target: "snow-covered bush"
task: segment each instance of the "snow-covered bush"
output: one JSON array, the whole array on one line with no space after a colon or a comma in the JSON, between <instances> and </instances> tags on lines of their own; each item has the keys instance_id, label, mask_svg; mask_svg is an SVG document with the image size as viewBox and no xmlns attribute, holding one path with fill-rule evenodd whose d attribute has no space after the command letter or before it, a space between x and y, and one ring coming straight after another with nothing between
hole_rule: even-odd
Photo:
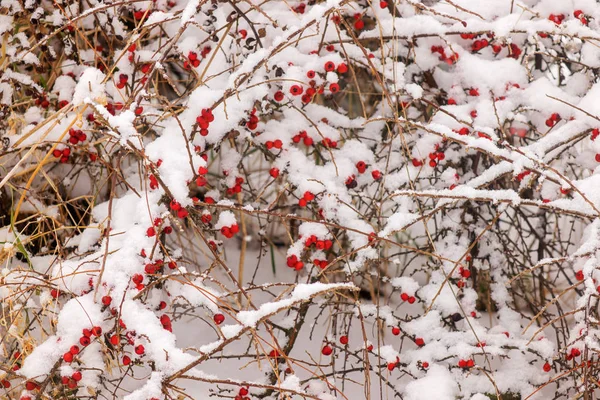
<instances>
[{"instance_id":1,"label":"snow-covered bush","mask_svg":"<svg viewBox=\"0 0 600 400\"><path fill-rule=\"evenodd\" d=\"M594 0L387 0L309 0L304 2L272 0L38 1L0 0L0 142L1 342L1 399L134 399L233 398L237 400L274 398L340 399L495 399L592 398L599 384L598 261L600 238L600 83L600 7Z\"/></svg>"}]
</instances>

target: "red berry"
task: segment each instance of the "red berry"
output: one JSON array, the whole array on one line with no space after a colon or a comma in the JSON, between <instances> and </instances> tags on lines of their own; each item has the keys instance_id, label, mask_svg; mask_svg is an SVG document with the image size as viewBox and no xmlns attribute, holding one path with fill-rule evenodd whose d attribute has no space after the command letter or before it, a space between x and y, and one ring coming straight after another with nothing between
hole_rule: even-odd
<instances>
[{"instance_id":1,"label":"red berry","mask_svg":"<svg viewBox=\"0 0 600 400\"><path fill-rule=\"evenodd\" d=\"M401 331L399 327L393 327L392 330L392 334L396 336L398 336L399 335Z\"/></svg>"},{"instance_id":2,"label":"red berry","mask_svg":"<svg viewBox=\"0 0 600 400\"><path fill-rule=\"evenodd\" d=\"M325 63L324 68L326 72L331 72L335 70L335 64L331 61L329 61Z\"/></svg>"},{"instance_id":3,"label":"red berry","mask_svg":"<svg viewBox=\"0 0 600 400\"><path fill-rule=\"evenodd\" d=\"M63 360L68 363L71 363L73 360L73 354L70 352L68 352L63 354Z\"/></svg>"},{"instance_id":4,"label":"red berry","mask_svg":"<svg viewBox=\"0 0 600 400\"><path fill-rule=\"evenodd\" d=\"M322 351L321 351L323 355L327 356L331 355L333 350L332 349L329 345L325 345L324 347L323 345Z\"/></svg>"},{"instance_id":5,"label":"red berry","mask_svg":"<svg viewBox=\"0 0 600 400\"><path fill-rule=\"evenodd\" d=\"M364 21L361 19L359 19L355 21L354 26L356 30L362 30L364 27Z\"/></svg>"},{"instance_id":6,"label":"red berry","mask_svg":"<svg viewBox=\"0 0 600 400\"><path fill-rule=\"evenodd\" d=\"M415 340L415 344L420 347L425 345L423 344L425 344L424 339L420 338L416 338Z\"/></svg>"},{"instance_id":7,"label":"red berry","mask_svg":"<svg viewBox=\"0 0 600 400\"><path fill-rule=\"evenodd\" d=\"M152 237L156 235L156 232L154 227L149 227L146 232L146 234L148 237Z\"/></svg>"},{"instance_id":8,"label":"red berry","mask_svg":"<svg viewBox=\"0 0 600 400\"><path fill-rule=\"evenodd\" d=\"M392 371L396 368L397 364L397 362L390 362L387 364L387 368L390 372Z\"/></svg>"},{"instance_id":9,"label":"red berry","mask_svg":"<svg viewBox=\"0 0 600 400\"><path fill-rule=\"evenodd\" d=\"M79 341L82 346L88 346L91 342L90 338L86 336L82 336Z\"/></svg>"},{"instance_id":10,"label":"red berry","mask_svg":"<svg viewBox=\"0 0 600 400\"><path fill-rule=\"evenodd\" d=\"M145 349L143 345L139 345L134 348L135 353L139 355L143 355L145 353Z\"/></svg>"},{"instance_id":11,"label":"red berry","mask_svg":"<svg viewBox=\"0 0 600 400\"><path fill-rule=\"evenodd\" d=\"M549 372L550 371L552 367L551 366L547 361L543 366L543 370L546 372Z\"/></svg>"},{"instance_id":12,"label":"red berry","mask_svg":"<svg viewBox=\"0 0 600 400\"><path fill-rule=\"evenodd\" d=\"M131 362L131 360L129 356L125 355L122 360L123 365L127 365L126 366L130 364Z\"/></svg>"},{"instance_id":13,"label":"red berry","mask_svg":"<svg viewBox=\"0 0 600 400\"><path fill-rule=\"evenodd\" d=\"M225 318L224 314L218 313L213 316L213 318L214 322L218 325L219 325L224 322Z\"/></svg>"},{"instance_id":14,"label":"red berry","mask_svg":"<svg viewBox=\"0 0 600 400\"><path fill-rule=\"evenodd\" d=\"M297 85L292 85L290 89L290 93L295 96L301 95L303 93L303 89L301 86Z\"/></svg>"},{"instance_id":15,"label":"red berry","mask_svg":"<svg viewBox=\"0 0 600 400\"><path fill-rule=\"evenodd\" d=\"M278 168L274 167L269 170L269 175L275 179L279 176L280 172Z\"/></svg>"},{"instance_id":16,"label":"red berry","mask_svg":"<svg viewBox=\"0 0 600 400\"><path fill-rule=\"evenodd\" d=\"M113 346L117 346L119 344L120 340L118 335L114 335L110 337L110 342Z\"/></svg>"},{"instance_id":17,"label":"red berry","mask_svg":"<svg viewBox=\"0 0 600 400\"><path fill-rule=\"evenodd\" d=\"M71 345L69 352L74 355L75 355L79 353L79 347L77 345L73 345L72 347Z\"/></svg>"},{"instance_id":18,"label":"red berry","mask_svg":"<svg viewBox=\"0 0 600 400\"><path fill-rule=\"evenodd\" d=\"M72 374L72 379L76 381L80 381L82 378L82 373L79 371L77 371Z\"/></svg>"},{"instance_id":19,"label":"red berry","mask_svg":"<svg viewBox=\"0 0 600 400\"><path fill-rule=\"evenodd\" d=\"M330 92L334 94L338 92L339 92L339 84L337 83L332 83L331 85L330 83L329 90L332 91Z\"/></svg>"},{"instance_id":20,"label":"red berry","mask_svg":"<svg viewBox=\"0 0 600 400\"><path fill-rule=\"evenodd\" d=\"M583 271L580 270L576 272L576 279L580 281L583 281L584 280L584 276Z\"/></svg>"},{"instance_id":21,"label":"red berry","mask_svg":"<svg viewBox=\"0 0 600 400\"><path fill-rule=\"evenodd\" d=\"M344 345L348 344L348 336L344 335L342 336L341 336L339 340L340 340L340 343Z\"/></svg>"}]
</instances>

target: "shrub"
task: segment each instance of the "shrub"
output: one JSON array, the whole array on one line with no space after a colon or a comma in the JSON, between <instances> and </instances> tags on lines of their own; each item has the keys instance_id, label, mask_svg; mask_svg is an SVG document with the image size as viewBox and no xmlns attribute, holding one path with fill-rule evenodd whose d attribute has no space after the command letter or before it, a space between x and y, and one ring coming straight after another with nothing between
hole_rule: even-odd
<instances>
[{"instance_id":1,"label":"shrub","mask_svg":"<svg viewBox=\"0 0 600 400\"><path fill-rule=\"evenodd\" d=\"M596 171L600 157L596 94L600 54L596 2L580 0L574 2L382 1L156 1L124 2L1 2L0 113L3 144L1 189L2 337L4 398L101 398L154 399L195 398L342 398L469 399L590 398L597 385L599 195Z\"/></svg>"}]
</instances>

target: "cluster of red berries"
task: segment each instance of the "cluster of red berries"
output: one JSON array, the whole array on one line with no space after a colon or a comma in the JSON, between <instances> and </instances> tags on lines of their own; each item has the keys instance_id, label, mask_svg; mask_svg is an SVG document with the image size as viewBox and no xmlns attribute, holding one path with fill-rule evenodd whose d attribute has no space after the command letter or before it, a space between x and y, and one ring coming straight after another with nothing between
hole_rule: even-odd
<instances>
[{"instance_id":1,"label":"cluster of red berries","mask_svg":"<svg viewBox=\"0 0 600 400\"><path fill-rule=\"evenodd\" d=\"M21 364L23 360L20 351L15 351L12 356L11 358L14 360L12 370L15 371L19 370L21 368Z\"/></svg>"},{"instance_id":2,"label":"cluster of red berries","mask_svg":"<svg viewBox=\"0 0 600 400\"><path fill-rule=\"evenodd\" d=\"M460 361L459 359L458 365L460 368L467 369L474 367L474 361L471 359L466 360L462 359Z\"/></svg>"},{"instance_id":3,"label":"cluster of red berries","mask_svg":"<svg viewBox=\"0 0 600 400\"><path fill-rule=\"evenodd\" d=\"M162 218L155 218L153 222L153 226L149 227L146 232L147 237L154 237L157 233L157 229L160 229L164 222ZM161 231L165 234L171 234L173 230L171 226L164 226Z\"/></svg>"},{"instance_id":4,"label":"cluster of red berries","mask_svg":"<svg viewBox=\"0 0 600 400\"><path fill-rule=\"evenodd\" d=\"M212 216L208 210L204 210L201 216L201 220L204 224L208 225L212 220Z\"/></svg>"},{"instance_id":5,"label":"cluster of red berries","mask_svg":"<svg viewBox=\"0 0 600 400\"><path fill-rule=\"evenodd\" d=\"M228 196L232 196L238 193L241 193L242 189L241 185L244 183L244 178L239 176L235 178L235 183L233 187L227 188L226 192ZM206 200L205 198L205 202L207 202Z\"/></svg>"},{"instance_id":6,"label":"cluster of red berries","mask_svg":"<svg viewBox=\"0 0 600 400\"><path fill-rule=\"evenodd\" d=\"M548 127L552 127L561 120L561 116L557 113L553 113L545 122L546 126Z\"/></svg>"},{"instance_id":7,"label":"cluster of red berries","mask_svg":"<svg viewBox=\"0 0 600 400\"><path fill-rule=\"evenodd\" d=\"M271 149L275 148L276 149L282 149L283 145L283 142L279 139L275 139L277 140L271 141L270 140L265 143L266 148L270 150Z\"/></svg>"},{"instance_id":8,"label":"cluster of red berries","mask_svg":"<svg viewBox=\"0 0 600 400\"><path fill-rule=\"evenodd\" d=\"M320 143L326 148L337 148L337 141L332 140L326 137Z\"/></svg>"},{"instance_id":9,"label":"cluster of red berries","mask_svg":"<svg viewBox=\"0 0 600 400\"><path fill-rule=\"evenodd\" d=\"M441 46L432 46L431 48L431 52L434 53L438 53L439 55L439 60L442 61L446 62L448 65L452 65L458 62L459 56L459 54L453 52L451 55L447 56L443 47Z\"/></svg>"},{"instance_id":10,"label":"cluster of red berries","mask_svg":"<svg viewBox=\"0 0 600 400\"><path fill-rule=\"evenodd\" d=\"M189 70L193 67L193 68L197 68L200 64L200 61L196 52L190 51L187 56L187 60L183 63L184 69ZM201 51L201 57L204 58L209 54L211 50L211 46L205 46Z\"/></svg>"},{"instance_id":11,"label":"cluster of red berries","mask_svg":"<svg viewBox=\"0 0 600 400\"><path fill-rule=\"evenodd\" d=\"M173 199L170 203L170 208L177 213L178 218L185 219L189 214L186 208L182 207L180 203Z\"/></svg>"},{"instance_id":12,"label":"cluster of red berries","mask_svg":"<svg viewBox=\"0 0 600 400\"><path fill-rule=\"evenodd\" d=\"M458 271L459 275L463 278L468 279L471 275L471 273L469 269L466 269L461 266Z\"/></svg>"},{"instance_id":13,"label":"cluster of red berries","mask_svg":"<svg viewBox=\"0 0 600 400\"><path fill-rule=\"evenodd\" d=\"M91 330L86 328L82 330L82 335L79 340L79 342L83 347L88 346L91 342L91 335L98 337L102 334L102 328L98 326L94 326ZM63 354L63 360L67 363L71 363L73 360L75 355L80 352L79 346L75 345L70 347L69 351Z\"/></svg>"},{"instance_id":14,"label":"cluster of red berries","mask_svg":"<svg viewBox=\"0 0 600 400\"><path fill-rule=\"evenodd\" d=\"M312 263L321 269L325 269L329 264L327 260L324 260L314 259Z\"/></svg>"},{"instance_id":15,"label":"cluster of red berries","mask_svg":"<svg viewBox=\"0 0 600 400\"><path fill-rule=\"evenodd\" d=\"M153 263L147 263L144 267L144 272L149 275L153 275L158 273L162 271L164 265L164 261L162 260L158 260Z\"/></svg>"},{"instance_id":16,"label":"cluster of red berries","mask_svg":"<svg viewBox=\"0 0 600 400\"><path fill-rule=\"evenodd\" d=\"M560 25L563 21L565 19L565 15L563 14L550 14L548 18L551 21L558 25Z\"/></svg>"},{"instance_id":17,"label":"cluster of red berries","mask_svg":"<svg viewBox=\"0 0 600 400\"><path fill-rule=\"evenodd\" d=\"M83 142L87 140L87 136L82 130L78 130L71 128L68 133L69 133L69 140L68 138L69 143L75 145L79 143L79 142Z\"/></svg>"},{"instance_id":18,"label":"cluster of red berries","mask_svg":"<svg viewBox=\"0 0 600 400\"><path fill-rule=\"evenodd\" d=\"M293 11L299 14L304 14L306 9L306 4L304 3L300 3L300 4L294 7L293 6Z\"/></svg>"},{"instance_id":19,"label":"cluster of red berries","mask_svg":"<svg viewBox=\"0 0 600 400\"><path fill-rule=\"evenodd\" d=\"M444 160L445 158L445 156L444 152L439 151L437 152L433 152L428 154L429 160L430 158L429 165L432 167L436 167L438 162Z\"/></svg>"},{"instance_id":20,"label":"cluster of red berries","mask_svg":"<svg viewBox=\"0 0 600 400\"><path fill-rule=\"evenodd\" d=\"M68 147L66 147L61 150L59 149L54 149L52 153L55 158L59 158L61 163L66 163L68 160L71 153L71 149Z\"/></svg>"},{"instance_id":21,"label":"cluster of red berries","mask_svg":"<svg viewBox=\"0 0 600 400\"><path fill-rule=\"evenodd\" d=\"M298 205L301 207L306 207L310 201L314 200L315 196L312 192L308 191L306 191L303 195L303 197L299 199Z\"/></svg>"},{"instance_id":22,"label":"cluster of red berries","mask_svg":"<svg viewBox=\"0 0 600 400\"><path fill-rule=\"evenodd\" d=\"M304 267L304 263L298 259L299 258L295 255L291 255L287 257L286 263L288 267L293 268L298 271L302 269Z\"/></svg>"},{"instance_id":23,"label":"cluster of red berries","mask_svg":"<svg viewBox=\"0 0 600 400\"><path fill-rule=\"evenodd\" d=\"M354 24L354 28L357 30L361 30L363 29L365 24L362 18L362 14L361 13L357 13L353 15L354 20L355 20Z\"/></svg>"},{"instance_id":24,"label":"cluster of red berries","mask_svg":"<svg viewBox=\"0 0 600 400\"><path fill-rule=\"evenodd\" d=\"M298 143L302 140L304 145L309 146L313 145L313 139L309 136L305 130L299 132L299 133L292 137L292 139L294 143Z\"/></svg>"},{"instance_id":25,"label":"cluster of red berries","mask_svg":"<svg viewBox=\"0 0 600 400\"><path fill-rule=\"evenodd\" d=\"M588 17L586 17L586 16L582 10L575 10L574 13L574 17L578 19L583 25L588 25L589 21Z\"/></svg>"},{"instance_id":26,"label":"cluster of red berries","mask_svg":"<svg viewBox=\"0 0 600 400\"><path fill-rule=\"evenodd\" d=\"M416 300L417 299L413 296L410 296L406 293L401 293L401 295L400 296L402 301L405 301L409 303L409 304L413 304Z\"/></svg>"},{"instance_id":27,"label":"cluster of red berries","mask_svg":"<svg viewBox=\"0 0 600 400\"><path fill-rule=\"evenodd\" d=\"M162 325L164 329L170 332L172 332L172 324L171 320L169 316L165 314L162 314L160 318L161 325Z\"/></svg>"},{"instance_id":28,"label":"cluster of red berries","mask_svg":"<svg viewBox=\"0 0 600 400\"><path fill-rule=\"evenodd\" d=\"M115 103L108 103L106 106L107 111L112 115L114 116L117 110L118 111L119 111L123 109L123 104L119 102ZM89 116L88 114L88 118L89 120Z\"/></svg>"},{"instance_id":29,"label":"cluster of red berries","mask_svg":"<svg viewBox=\"0 0 600 400\"><path fill-rule=\"evenodd\" d=\"M222 226L220 230L221 234L227 238L231 238L236 234L239 232L239 227L237 223L236 223L229 226Z\"/></svg>"},{"instance_id":30,"label":"cluster of red berries","mask_svg":"<svg viewBox=\"0 0 600 400\"><path fill-rule=\"evenodd\" d=\"M208 170L207 168L202 166L198 168L198 172L199 176L197 177L195 182L198 187L203 187L207 184L206 175L208 174Z\"/></svg>"},{"instance_id":31,"label":"cluster of red berries","mask_svg":"<svg viewBox=\"0 0 600 400\"><path fill-rule=\"evenodd\" d=\"M146 286L143 284L144 278L144 276L140 274L134 274L132 277L132 282L134 283L137 290L141 291Z\"/></svg>"},{"instance_id":32,"label":"cluster of red berries","mask_svg":"<svg viewBox=\"0 0 600 400\"><path fill-rule=\"evenodd\" d=\"M201 136L207 136L209 132L208 131L208 130L210 123L214 121L214 116L212 112L212 109L208 108L201 110L201 115L196 118L196 124L197 122L199 129L200 127L200 132Z\"/></svg>"},{"instance_id":33,"label":"cluster of red berries","mask_svg":"<svg viewBox=\"0 0 600 400\"><path fill-rule=\"evenodd\" d=\"M314 235L310 235L306 240L304 244L306 248L310 248L314 243L316 249L319 250L328 250L332 247L333 243L332 241L328 239L322 240L316 239L318 238Z\"/></svg>"},{"instance_id":34,"label":"cluster of red berries","mask_svg":"<svg viewBox=\"0 0 600 400\"><path fill-rule=\"evenodd\" d=\"M48 101L45 93L43 93L36 99L35 103L36 105L41 107L44 108L48 108L50 104L49 101Z\"/></svg>"},{"instance_id":35,"label":"cluster of red berries","mask_svg":"<svg viewBox=\"0 0 600 400\"><path fill-rule=\"evenodd\" d=\"M399 365L400 361L399 357L396 357L396 361L392 362L388 362L387 364L387 368L390 372L394 370Z\"/></svg>"},{"instance_id":36,"label":"cluster of red berries","mask_svg":"<svg viewBox=\"0 0 600 400\"><path fill-rule=\"evenodd\" d=\"M61 383L66 386L70 389L74 389L78 386L78 382L82 379L82 373L79 371L75 371L70 377L68 376L62 376L61 379Z\"/></svg>"},{"instance_id":37,"label":"cluster of red berries","mask_svg":"<svg viewBox=\"0 0 600 400\"><path fill-rule=\"evenodd\" d=\"M519 128L511 127L509 129L509 133L514 136L519 136L517 137L523 138L525 137L527 133L527 129L523 128Z\"/></svg>"},{"instance_id":38,"label":"cluster of red berries","mask_svg":"<svg viewBox=\"0 0 600 400\"><path fill-rule=\"evenodd\" d=\"M246 121L246 126L249 130L253 130L256 129L259 121L259 119L256 114L257 111L255 107L251 112L247 122Z\"/></svg>"},{"instance_id":39,"label":"cluster of red berries","mask_svg":"<svg viewBox=\"0 0 600 400\"><path fill-rule=\"evenodd\" d=\"M125 87L128 81L128 76L125 74L120 74L119 77L119 82L116 84L117 88L122 89Z\"/></svg>"},{"instance_id":40,"label":"cluster of red berries","mask_svg":"<svg viewBox=\"0 0 600 400\"><path fill-rule=\"evenodd\" d=\"M471 44L471 48L472 52L477 52L483 49L484 48L489 46L489 42L487 39L483 38L484 39L476 40Z\"/></svg>"},{"instance_id":41,"label":"cluster of red berries","mask_svg":"<svg viewBox=\"0 0 600 400\"><path fill-rule=\"evenodd\" d=\"M581 353L579 349L577 348L572 348L570 352L567 354L566 359L569 361L581 355Z\"/></svg>"}]
</instances>

